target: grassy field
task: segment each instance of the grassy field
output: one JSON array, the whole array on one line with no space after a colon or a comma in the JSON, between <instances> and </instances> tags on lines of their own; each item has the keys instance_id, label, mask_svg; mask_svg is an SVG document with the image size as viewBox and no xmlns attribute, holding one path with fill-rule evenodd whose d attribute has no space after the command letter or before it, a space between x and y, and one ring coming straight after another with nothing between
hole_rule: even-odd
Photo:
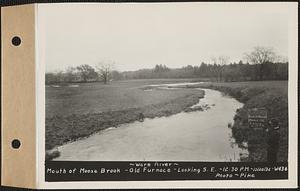
<instances>
[{"instance_id":1,"label":"grassy field","mask_svg":"<svg viewBox=\"0 0 300 191\"><path fill-rule=\"evenodd\" d=\"M246 88L244 87L253 88L264 88L273 90L277 90L281 92L282 93L287 95L288 91L288 81L252 81L250 82L228 82L224 83L220 82L221 83L213 82L209 82L204 85L207 86L212 86L210 85L216 86L220 86L234 88Z\"/></svg>"},{"instance_id":2,"label":"grassy field","mask_svg":"<svg viewBox=\"0 0 300 191\"><path fill-rule=\"evenodd\" d=\"M110 127L138 120L141 112L146 118L151 118L171 115L182 111L197 103L200 97L203 97L203 92L193 89L181 89L171 90L155 89L152 91L144 91L141 87L151 84L185 82L191 80L185 79L180 80L136 80L111 82L108 86L101 83L81 83L76 86L68 84L56 86L50 86L46 87L46 149L50 149L63 144L69 141L73 141L79 138L88 136L100 130Z\"/></svg>"},{"instance_id":3,"label":"grassy field","mask_svg":"<svg viewBox=\"0 0 300 191\"><path fill-rule=\"evenodd\" d=\"M243 82L221 83L210 83L194 86L188 86L191 87L202 87L214 89L224 92L244 103L244 106L236 113L235 121L233 128L233 135L237 142L241 144L245 141L248 142L249 157L245 160L250 161L266 161L267 153L267 135L265 131L261 130L256 130L248 127L248 109L255 108L266 108L268 113L268 119L277 118L280 123L280 146L278 154L278 161L288 161L288 81L258 81L256 82Z\"/></svg>"},{"instance_id":4,"label":"grassy field","mask_svg":"<svg viewBox=\"0 0 300 191\"><path fill-rule=\"evenodd\" d=\"M139 88L150 84L192 82L194 80L186 79L174 79L176 80L169 79L163 80L152 79L150 80L138 80L118 81L112 82L106 86L102 83L83 83L75 84L79 87L69 87L71 84L59 85L61 87L46 86L46 116L47 118L55 116L64 116L72 114L81 114L96 113L120 110L124 110L130 108L141 107L152 104L157 104L161 103L184 96L189 95L194 90L188 91L177 90L175 94L173 91L143 91Z\"/></svg>"},{"instance_id":5,"label":"grassy field","mask_svg":"<svg viewBox=\"0 0 300 191\"><path fill-rule=\"evenodd\" d=\"M278 118L281 125L280 133L281 133L279 157L279 161L287 161L288 141L288 85L287 81L232 82L228 83L207 82L200 85L188 85L187 88L172 90L155 89L152 91L144 91L142 87L152 84L170 83L191 82L198 81L194 79L161 79L157 80L135 80L111 82L108 86L101 83L86 83L74 84L70 88L70 84L62 84L58 87L50 86L46 86L46 149L48 150L67 142L76 140L82 137L86 137L96 132L106 128L135 121L139 119L139 114L143 113L145 117L151 118L171 115L183 111L198 102L199 98L203 97L203 92L193 89L199 87L215 89L221 91L234 97L246 105L236 113L241 117L241 121L235 121L233 128L233 135L237 142L241 144L244 140L248 142L249 157L245 160L250 161L266 161L266 132L250 129L247 124L247 109L257 107L264 107L267 109L269 118Z\"/></svg>"}]
</instances>

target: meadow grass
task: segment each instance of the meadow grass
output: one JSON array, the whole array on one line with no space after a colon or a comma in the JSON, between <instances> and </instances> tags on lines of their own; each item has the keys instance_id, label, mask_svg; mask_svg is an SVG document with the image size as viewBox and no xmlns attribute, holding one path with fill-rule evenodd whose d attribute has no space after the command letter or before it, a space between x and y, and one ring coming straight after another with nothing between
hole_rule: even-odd
<instances>
[{"instance_id":1,"label":"meadow grass","mask_svg":"<svg viewBox=\"0 0 300 191\"><path fill-rule=\"evenodd\" d=\"M182 82L182 80L132 80L130 81L123 81L113 82L107 85L100 83L82 83L75 87L68 84L46 87L46 149L48 150L63 144L67 142L76 140L80 138L88 136L106 128L113 127L138 120L141 113L147 118L152 118L156 117L167 116L181 112L198 102L200 98L204 96L204 92L193 89L176 89L172 90L162 89L154 89L151 91L143 91L144 85L166 83Z\"/></svg>"},{"instance_id":2,"label":"meadow grass","mask_svg":"<svg viewBox=\"0 0 300 191\"><path fill-rule=\"evenodd\" d=\"M193 90L188 91L184 90L168 91L169 90L155 91L143 91L141 87L152 84L189 82L193 79L151 79L149 80L139 80L117 81L111 82L106 85L100 82L92 83L80 83L76 84L79 87L72 87L73 84L60 84L52 86L46 86L46 116L47 118L55 116L65 116L73 114L81 114L96 113L128 109L130 108L143 107L147 105L163 103L176 98L190 95Z\"/></svg>"},{"instance_id":3,"label":"meadow grass","mask_svg":"<svg viewBox=\"0 0 300 191\"><path fill-rule=\"evenodd\" d=\"M239 121L235 120L233 127L233 136L238 144L242 145L243 142L248 142L249 157L244 161L266 161L266 132L249 128L247 114L248 109L258 107L263 107L267 109L269 118L279 118L281 128L280 149L278 155L279 161L287 161L288 155L288 87L287 81L263 81L241 82L209 82L198 85L184 85L185 88L169 90L165 89L156 89L145 91L148 85L167 83L191 82L198 81L197 79L154 79L152 80L133 80L112 82L107 85L100 83L81 83L74 87L69 84L60 84L59 87L55 86L50 86L46 87L46 149L51 149L70 141L74 141L80 138L89 136L101 130L114 126L139 120L139 114L143 113L145 117L150 118L172 115L183 111L198 102L199 98L203 97L203 92L193 88L209 88L218 90L235 98L245 104L235 115L240 117Z\"/></svg>"}]
</instances>

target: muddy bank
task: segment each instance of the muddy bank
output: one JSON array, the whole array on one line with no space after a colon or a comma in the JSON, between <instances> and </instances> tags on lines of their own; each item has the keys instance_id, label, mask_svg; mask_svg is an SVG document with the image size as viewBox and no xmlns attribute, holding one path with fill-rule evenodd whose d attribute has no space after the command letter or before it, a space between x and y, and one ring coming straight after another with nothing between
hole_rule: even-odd
<instances>
[{"instance_id":1,"label":"muddy bank","mask_svg":"<svg viewBox=\"0 0 300 191\"><path fill-rule=\"evenodd\" d=\"M105 112L101 113L94 113L79 115L80 114L75 114L67 116L55 116L50 118L46 118L46 150L49 150L68 142L76 140L80 138L87 137L101 130L111 127L116 127L119 125L136 121L140 119L141 112L145 118L152 118L165 116L169 116L183 111L195 104L198 103L199 99L204 97L204 91L198 91L190 95L177 98L163 103L157 104L148 105L140 108L133 108L122 110Z\"/></svg>"},{"instance_id":2,"label":"muddy bank","mask_svg":"<svg viewBox=\"0 0 300 191\"><path fill-rule=\"evenodd\" d=\"M233 137L240 146L244 147L243 142L248 142L249 157L243 160L248 161L252 161L259 162L266 161L267 155L267 133L263 130L255 130L248 127L248 115L247 111L251 108L259 108L263 107L267 109L269 119L273 118L277 118L280 123L280 146L278 154L278 161L288 161L288 103L287 92L285 92L275 88L261 87L253 87L249 86L239 87L234 87L224 86L216 84L212 84L208 85L196 86L199 87L203 87L218 90L235 98L245 104L241 109L237 110L237 112L234 119L234 123L232 129ZM195 86L188 86L191 88L195 88Z\"/></svg>"}]
</instances>

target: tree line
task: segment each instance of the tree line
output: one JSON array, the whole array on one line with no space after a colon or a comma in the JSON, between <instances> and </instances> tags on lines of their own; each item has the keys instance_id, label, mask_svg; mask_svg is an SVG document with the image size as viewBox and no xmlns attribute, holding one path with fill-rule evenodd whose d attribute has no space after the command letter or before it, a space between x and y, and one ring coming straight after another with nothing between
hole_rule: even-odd
<instances>
[{"instance_id":1,"label":"tree line","mask_svg":"<svg viewBox=\"0 0 300 191\"><path fill-rule=\"evenodd\" d=\"M200 66L193 66L189 65L181 68L173 69L169 69L166 71L160 72L156 72L155 69L144 69L136 71L128 72L124 72L119 75L121 79L141 79L164 78L205 78L212 81L222 81L226 82L241 81L264 80L288 80L288 63L266 63L262 66L257 64L252 65L248 63L244 63L240 61L237 63L231 63L227 65L211 64L207 64L202 62ZM160 66L158 64L155 68Z\"/></svg>"},{"instance_id":2,"label":"tree line","mask_svg":"<svg viewBox=\"0 0 300 191\"><path fill-rule=\"evenodd\" d=\"M229 58L225 56L221 56L217 58L212 58L212 63L201 63L197 66L188 65L181 68L170 68L165 65L160 64L151 69L142 69L135 71L131 71L119 72L113 69L113 63L100 63L95 67L86 64L76 67L71 67L63 71L58 72L46 73L46 84L78 82L90 82L101 81L105 83L105 84L112 80L144 79L167 78L205 78L212 81L222 81L226 82L239 81L266 80L288 80L288 61L279 61L272 49L263 47L255 47L252 52L245 54L246 62L240 61L238 62L228 63Z\"/></svg>"},{"instance_id":3,"label":"tree line","mask_svg":"<svg viewBox=\"0 0 300 191\"><path fill-rule=\"evenodd\" d=\"M101 81L105 83L106 85L112 78L112 74L115 72L112 72L111 67L112 69L112 64L107 64L99 63L94 69L94 67L87 64L85 64L75 67L70 67L65 70L66 71L52 72L46 72L45 79L46 84L66 83L81 82L92 82Z\"/></svg>"}]
</instances>

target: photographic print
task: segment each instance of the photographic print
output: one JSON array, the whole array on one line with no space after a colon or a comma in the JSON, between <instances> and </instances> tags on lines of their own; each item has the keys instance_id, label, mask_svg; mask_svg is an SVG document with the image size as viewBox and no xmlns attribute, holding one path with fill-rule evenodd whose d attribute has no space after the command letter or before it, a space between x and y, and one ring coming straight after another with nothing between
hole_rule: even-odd
<instances>
[{"instance_id":1,"label":"photographic print","mask_svg":"<svg viewBox=\"0 0 300 191\"><path fill-rule=\"evenodd\" d=\"M298 152L298 54L298 3L290 2L130 2L78 2L21 4L13 1L1 4L1 87L2 91L1 142L1 186L37 189L173 189L266 188L297 188Z\"/></svg>"},{"instance_id":2,"label":"photographic print","mask_svg":"<svg viewBox=\"0 0 300 191\"><path fill-rule=\"evenodd\" d=\"M273 155L270 160L287 161L288 142L288 104L287 100L288 58L287 24L284 16L271 14L265 11L233 10L229 7L220 7L208 10L203 6L187 9L183 6L171 5L142 6L144 11L124 5L112 10L106 6L52 5L45 7L44 19L49 23L45 29L46 69L46 143L47 159L68 160L136 160L140 161L147 160L220 161L267 161L268 155ZM250 125L248 115L252 115L255 122L262 126ZM255 112L256 108L263 109L265 113ZM121 12L128 7L130 12ZM274 153L268 153L269 146ZM115 16L107 20L109 14ZM269 142L267 136L272 133Z\"/></svg>"},{"instance_id":3,"label":"photographic print","mask_svg":"<svg viewBox=\"0 0 300 191\"><path fill-rule=\"evenodd\" d=\"M144 180L259 179L288 179L289 125L289 104L288 100L289 66L298 64L289 62L289 18L288 9L271 4L232 3L139 3L109 4L52 4L40 5L38 14L39 34L39 57L45 65L45 167L46 181ZM74 169L75 176L67 177L65 168ZM114 179L122 170L130 177ZM108 176L95 177L91 174L103 173ZM127 163L127 168L119 167Z\"/></svg>"}]
</instances>

